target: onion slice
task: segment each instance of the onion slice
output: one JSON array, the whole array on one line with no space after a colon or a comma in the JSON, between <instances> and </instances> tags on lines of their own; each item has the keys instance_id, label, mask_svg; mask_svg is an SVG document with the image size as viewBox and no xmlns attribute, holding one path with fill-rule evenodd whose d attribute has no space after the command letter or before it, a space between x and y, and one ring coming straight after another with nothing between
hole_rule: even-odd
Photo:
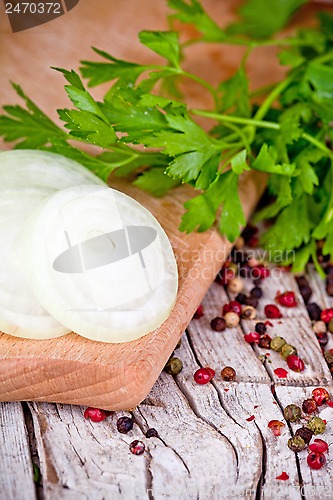
<instances>
[{"instance_id":1,"label":"onion slice","mask_svg":"<svg viewBox=\"0 0 333 500\"><path fill-rule=\"evenodd\" d=\"M152 214L137 202L124 194L110 188L89 185L70 188L55 193L38 207L28 222L23 239L25 251L25 266L30 285L39 301L58 321L77 333L92 340L116 343L134 340L157 328L169 315L175 303L178 283L177 266L170 243L164 231Z\"/></svg>"},{"instance_id":2,"label":"onion slice","mask_svg":"<svg viewBox=\"0 0 333 500\"><path fill-rule=\"evenodd\" d=\"M33 294L27 282L22 262L22 249L20 239L28 216L36 206L52 192L48 189L22 189L20 190L1 190L0 195L0 330L8 334L20 337L37 339L54 338L66 334L69 330L52 317L40 304Z\"/></svg>"},{"instance_id":3,"label":"onion slice","mask_svg":"<svg viewBox=\"0 0 333 500\"><path fill-rule=\"evenodd\" d=\"M104 185L103 181L96 176L86 168L77 162L57 154L38 150L19 150L4 151L0 152L0 189L15 188L19 189L23 186L27 188L32 187L36 188L40 187L58 190L70 187L75 185L90 184L99 184Z\"/></svg>"}]
</instances>

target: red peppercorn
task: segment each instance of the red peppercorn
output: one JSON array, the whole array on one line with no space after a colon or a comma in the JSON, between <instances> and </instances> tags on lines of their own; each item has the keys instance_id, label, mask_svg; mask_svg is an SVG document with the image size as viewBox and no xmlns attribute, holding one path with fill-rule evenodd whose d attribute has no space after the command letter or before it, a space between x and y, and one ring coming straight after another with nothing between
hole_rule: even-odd
<instances>
[{"instance_id":1,"label":"red peppercorn","mask_svg":"<svg viewBox=\"0 0 333 500\"><path fill-rule=\"evenodd\" d=\"M239 315L240 316L242 312L242 307L240 303L236 301L230 301L230 302L224 305L223 308L222 313L224 317L228 312L233 312Z\"/></svg>"},{"instance_id":2,"label":"red peppercorn","mask_svg":"<svg viewBox=\"0 0 333 500\"><path fill-rule=\"evenodd\" d=\"M266 304L264 311L267 318L273 319L277 319L282 317L282 313L281 312L277 306L273 304L268 304L267 306Z\"/></svg>"},{"instance_id":3,"label":"red peppercorn","mask_svg":"<svg viewBox=\"0 0 333 500\"><path fill-rule=\"evenodd\" d=\"M270 349L270 343L272 339L271 338L268 334L264 334L260 339L258 344L260 348Z\"/></svg>"},{"instance_id":4,"label":"red peppercorn","mask_svg":"<svg viewBox=\"0 0 333 500\"><path fill-rule=\"evenodd\" d=\"M297 356L295 355L291 355L286 358L286 359L288 366L290 369L296 372L300 372L304 370L305 366L303 360Z\"/></svg>"},{"instance_id":5,"label":"red peppercorn","mask_svg":"<svg viewBox=\"0 0 333 500\"><path fill-rule=\"evenodd\" d=\"M333 308L326 308L328 309L324 309L321 313L321 320L325 322L325 323L329 323L330 320L333 319Z\"/></svg>"},{"instance_id":6,"label":"red peppercorn","mask_svg":"<svg viewBox=\"0 0 333 500\"><path fill-rule=\"evenodd\" d=\"M312 452L308 455L307 460L307 462L310 468L315 470L319 470L320 469L325 465L326 461L326 459L323 453L316 452Z\"/></svg>"},{"instance_id":7,"label":"red peppercorn","mask_svg":"<svg viewBox=\"0 0 333 500\"><path fill-rule=\"evenodd\" d=\"M199 306L194 314L193 319L199 319L204 316L204 309L202 305L199 305Z\"/></svg>"},{"instance_id":8,"label":"red peppercorn","mask_svg":"<svg viewBox=\"0 0 333 500\"><path fill-rule=\"evenodd\" d=\"M226 286L228 281L234 278L235 277L235 273L233 269L230 269L226 267L223 267L218 274L215 279L215 280L218 284L222 286Z\"/></svg>"},{"instance_id":9,"label":"red peppercorn","mask_svg":"<svg viewBox=\"0 0 333 500\"><path fill-rule=\"evenodd\" d=\"M274 372L277 377L281 379L286 378L288 377L288 373L285 369L280 367L275 369Z\"/></svg>"},{"instance_id":10,"label":"red peppercorn","mask_svg":"<svg viewBox=\"0 0 333 500\"><path fill-rule=\"evenodd\" d=\"M328 392L326 389L322 388L317 388L312 391L312 396L318 407L322 405L329 400L330 397Z\"/></svg>"},{"instance_id":11,"label":"red peppercorn","mask_svg":"<svg viewBox=\"0 0 333 500\"><path fill-rule=\"evenodd\" d=\"M260 339L261 338L259 333L255 332L251 332L245 335L244 336L244 340L249 343L259 343Z\"/></svg>"},{"instance_id":12,"label":"red peppercorn","mask_svg":"<svg viewBox=\"0 0 333 500\"><path fill-rule=\"evenodd\" d=\"M206 367L206 368L209 372L211 376L211 381L215 375L215 371L211 368L210 367Z\"/></svg>"},{"instance_id":13,"label":"red peppercorn","mask_svg":"<svg viewBox=\"0 0 333 500\"><path fill-rule=\"evenodd\" d=\"M145 444L142 442L138 440L134 440L134 441L130 443L129 448L132 454L139 455L143 454L145 450Z\"/></svg>"},{"instance_id":14,"label":"red peppercorn","mask_svg":"<svg viewBox=\"0 0 333 500\"><path fill-rule=\"evenodd\" d=\"M302 408L303 411L308 414L312 413L316 411L317 407L316 401L313 399L308 399L303 401Z\"/></svg>"},{"instance_id":15,"label":"red peppercorn","mask_svg":"<svg viewBox=\"0 0 333 500\"><path fill-rule=\"evenodd\" d=\"M282 306L291 308L297 306L297 302L295 297L295 293L292 291L287 291L281 294L277 294L276 299L278 303Z\"/></svg>"},{"instance_id":16,"label":"red peppercorn","mask_svg":"<svg viewBox=\"0 0 333 500\"><path fill-rule=\"evenodd\" d=\"M212 374L210 370L206 368L199 368L194 374L194 379L196 383L202 385L206 384L211 381L212 377Z\"/></svg>"},{"instance_id":17,"label":"red peppercorn","mask_svg":"<svg viewBox=\"0 0 333 500\"><path fill-rule=\"evenodd\" d=\"M92 421L97 423L102 421L105 420L110 413L104 410L90 407L89 407L85 410L84 414L84 418Z\"/></svg>"},{"instance_id":18,"label":"red peppercorn","mask_svg":"<svg viewBox=\"0 0 333 500\"><path fill-rule=\"evenodd\" d=\"M270 270L262 264L259 264L259 265L253 268L251 272L253 278L256 279L263 279L268 278L270 274Z\"/></svg>"},{"instance_id":19,"label":"red peppercorn","mask_svg":"<svg viewBox=\"0 0 333 500\"><path fill-rule=\"evenodd\" d=\"M315 452L324 453L328 451L328 445L324 440L320 439L315 439L313 443L309 445L309 448L311 452Z\"/></svg>"},{"instance_id":20,"label":"red peppercorn","mask_svg":"<svg viewBox=\"0 0 333 500\"><path fill-rule=\"evenodd\" d=\"M272 431L275 436L280 436L281 434L281 428L285 426L285 424L280 421L276 420L271 420L268 424L268 426Z\"/></svg>"}]
</instances>

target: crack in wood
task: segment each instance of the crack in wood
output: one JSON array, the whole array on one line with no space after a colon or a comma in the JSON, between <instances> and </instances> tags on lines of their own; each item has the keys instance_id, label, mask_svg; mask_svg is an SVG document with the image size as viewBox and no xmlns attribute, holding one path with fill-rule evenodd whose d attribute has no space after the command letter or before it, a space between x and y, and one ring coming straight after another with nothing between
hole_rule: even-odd
<instances>
[{"instance_id":1,"label":"crack in wood","mask_svg":"<svg viewBox=\"0 0 333 500\"><path fill-rule=\"evenodd\" d=\"M36 439L35 432L32 415L30 408L27 402L21 402L23 413L25 425L27 430L28 442L31 456L31 460L34 465L38 467L40 472L40 461ZM44 500L43 487L43 478L41 475L40 481L37 485L35 481L36 494L37 500Z\"/></svg>"}]
</instances>

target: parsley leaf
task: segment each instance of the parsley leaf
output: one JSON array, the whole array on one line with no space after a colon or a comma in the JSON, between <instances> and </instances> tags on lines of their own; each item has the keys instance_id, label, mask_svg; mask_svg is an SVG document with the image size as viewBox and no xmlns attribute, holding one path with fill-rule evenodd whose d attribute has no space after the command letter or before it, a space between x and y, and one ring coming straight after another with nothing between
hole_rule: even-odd
<instances>
[{"instance_id":1,"label":"parsley leaf","mask_svg":"<svg viewBox=\"0 0 333 500\"><path fill-rule=\"evenodd\" d=\"M148 47L155 52L168 60L171 64L173 66L177 68L179 67L180 57L180 51L177 33L173 32L151 31L141 31L139 34L139 39L142 44Z\"/></svg>"},{"instance_id":2,"label":"parsley leaf","mask_svg":"<svg viewBox=\"0 0 333 500\"><path fill-rule=\"evenodd\" d=\"M277 149L273 146L268 146L265 142L261 148L256 158L251 165L254 169L264 172L275 174L291 176L295 170L295 164L286 163L280 164L276 163L278 154Z\"/></svg>"},{"instance_id":3,"label":"parsley leaf","mask_svg":"<svg viewBox=\"0 0 333 500\"><path fill-rule=\"evenodd\" d=\"M180 181L172 178L168 176L163 168L153 168L144 172L134 181L134 185L140 188L157 197L161 197L165 195L169 190L179 185Z\"/></svg>"}]
</instances>

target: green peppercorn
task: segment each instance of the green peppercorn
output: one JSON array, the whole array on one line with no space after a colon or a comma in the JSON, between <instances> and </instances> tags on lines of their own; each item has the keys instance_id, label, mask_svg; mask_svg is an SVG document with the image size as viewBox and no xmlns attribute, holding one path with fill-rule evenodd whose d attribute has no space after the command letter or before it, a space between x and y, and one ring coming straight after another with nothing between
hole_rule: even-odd
<instances>
[{"instance_id":1,"label":"green peppercorn","mask_svg":"<svg viewBox=\"0 0 333 500\"><path fill-rule=\"evenodd\" d=\"M328 324L328 329L330 333L333 333L333 319L331 319Z\"/></svg>"},{"instance_id":2,"label":"green peppercorn","mask_svg":"<svg viewBox=\"0 0 333 500\"><path fill-rule=\"evenodd\" d=\"M303 450L306 446L306 444L303 438L299 436L294 436L288 440L288 446L293 452L297 453Z\"/></svg>"},{"instance_id":3,"label":"green peppercorn","mask_svg":"<svg viewBox=\"0 0 333 500\"><path fill-rule=\"evenodd\" d=\"M294 422L295 422L301 419L302 413L301 408L293 404L290 404L284 408L284 416L287 421Z\"/></svg>"},{"instance_id":4,"label":"green peppercorn","mask_svg":"<svg viewBox=\"0 0 333 500\"><path fill-rule=\"evenodd\" d=\"M177 375L182 371L183 365L180 359L175 357L171 357L166 364L164 370L168 373L172 375Z\"/></svg>"},{"instance_id":5,"label":"green peppercorn","mask_svg":"<svg viewBox=\"0 0 333 500\"><path fill-rule=\"evenodd\" d=\"M276 337L275 337L271 340L270 345L271 349L276 350L274 351L280 352L282 348L286 343L286 342L282 337L278 336Z\"/></svg>"},{"instance_id":6,"label":"green peppercorn","mask_svg":"<svg viewBox=\"0 0 333 500\"><path fill-rule=\"evenodd\" d=\"M310 430L312 430L315 435L324 433L326 426L325 422L319 417L314 416L314 417L311 418L308 423L307 426Z\"/></svg>"},{"instance_id":7,"label":"green peppercorn","mask_svg":"<svg viewBox=\"0 0 333 500\"><path fill-rule=\"evenodd\" d=\"M331 350L326 351L324 354L325 359L328 364L328 365L332 365L333 363L333 349L329 349Z\"/></svg>"},{"instance_id":8,"label":"green peppercorn","mask_svg":"<svg viewBox=\"0 0 333 500\"><path fill-rule=\"evenodd\" d=\"M284 359L285 359L290 355L296 355L298 354L297 349L296 347L290 344L284 344L281 350L281 354Z\"/></svg>"},{"instance_id":9,"label":"green peppercorn","mask_svg":"<svg viewBox=\"0 0 333 500\"><path fill-rule=\"evenodd\" d=\"M306 427L302 427L298 429L297 429L295 433L295 437L297 436L302 438L305 442L307 444L309 444L311 440L313 435L313 431L310 429Z\"/></svg>"}]
</instances>

